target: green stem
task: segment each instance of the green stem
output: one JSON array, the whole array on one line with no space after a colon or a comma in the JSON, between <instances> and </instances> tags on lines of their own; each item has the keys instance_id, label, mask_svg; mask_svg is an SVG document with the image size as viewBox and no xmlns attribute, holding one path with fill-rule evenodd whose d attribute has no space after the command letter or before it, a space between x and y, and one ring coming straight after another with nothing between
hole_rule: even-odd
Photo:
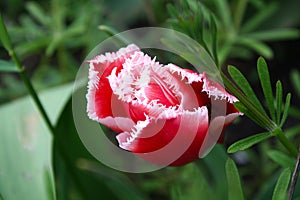
<instances>
[{"instance_id":1,"label":"green stem","mask_svg":"<svg viewBox=\"0 0 300 200\"><path fill-rule=\"evenodd\" d=\"M225 86L227 90L237 98L253 115L257 117L258 120L262 122L265 126L264 128L271 132L273 132L277 127L277 125L265 115L259 111L259 110L256 105L253 104L233 83L229 80L225 74L221 72L221 75Z\"/></svg>"},{"instance_id":2,"label":"green stem","mask_svg":"<svg viewBox=\"0 0 300 200\"><path fill-rule=\"evenodd\" d=\"M29 78L25 72L25 70L16 54L12 44L1 14L0 12L0 40L2 41L3 45L8 52L11 58L12 58L19 70L19 74L27 89L35 103L45 122L51 133L54 135L54 128L42 104L31 82Z\"/></svg>"},{"instance_id":3,"label":"green stem","mask_svg":"<svg viewBox=\"0 0 300 200\"><path fill-rule=\"evenodd\" d=\"M260 121L264 124L266 129L275 136L284 147L295 157L297 157L298 152L296 147L290 142L284 134L281 128L280 128L270 119L262 113L259 110L234 84L227 78L225 74L221 73L224 83L225 86L228 91L238 98L241 103Z\"/></svg>"},{"instance_id":4,"label":"green stem","mask_svg":"<svg viewBox=\"0 0 300 200\"><path fill-rule=\"evenodd\" d=\"M296 158L297 158L298 153L297 149L287 138L283 132L280 128L278 128L273 132L275 133L273 133L280 142L291 154L293 156Z\"/></svg>"}]
</instances>

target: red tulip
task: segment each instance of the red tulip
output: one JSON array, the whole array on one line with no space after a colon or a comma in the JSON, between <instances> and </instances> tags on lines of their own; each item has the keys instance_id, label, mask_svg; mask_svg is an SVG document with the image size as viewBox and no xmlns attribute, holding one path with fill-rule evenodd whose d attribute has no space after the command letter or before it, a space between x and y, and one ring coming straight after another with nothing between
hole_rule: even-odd
<instances>
[{"instance_id":1,"label":"red tulip","mask_svg":"<svg viewBox=\"0 0 300 200\"><path fill-rule=\"evenodd\" d=\"M232 103L238 100L228 93L217 83L208 78L204 73L200 74L189 70L180 68L172 64L163 66L142 52L134 45L130 45L115 52L97 56L88 62L90 66L87 100L87 111L90 118L105 125L118 133L116 137L121 148L130 151L155 164L179 166L192 162L202 156L215 144L217 140L222 141L224 128L240 114L234 107ZM221 107L225 105L225 110L222 114Z\"/></svg>"}]
</instances>

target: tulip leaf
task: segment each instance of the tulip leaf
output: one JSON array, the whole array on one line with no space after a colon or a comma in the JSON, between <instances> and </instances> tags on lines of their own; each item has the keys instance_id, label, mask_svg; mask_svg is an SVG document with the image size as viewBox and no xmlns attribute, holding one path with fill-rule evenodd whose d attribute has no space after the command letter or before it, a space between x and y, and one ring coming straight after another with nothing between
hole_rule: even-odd
<instances>
[{"instance_id":1,"label":"tulip leaf","mask_svg":"<svg viewBox=\"0 0 300 200\"><path fill-rule=\"evenodd\" d=\"M287 191L291 176L291 172L289 168L287 168L283 170L280 175L277 182L273 193L272 200L286 200L287 198Z\"/></svg>"},{"instance_id":2,"label":"tulip leaf","mask_svg":"<svg viewBox=\"0 0 300 200\"><path fill-rule=\"evenodd\" d=\"M282 109L282 85L280 81L277 81L276 86L276 123L279 124L280 124L280 120Z\"/></svg>"},{"instance_id":3,"label":"tulip leaf","mask_svg":"<svg viewBox=\"0 0 300 200\"><path fill-rule=\"evenodd\" d=\"M286 97L286 99L284 109L282 116L281 123L280 121L280 126L281 128L284 124L288 116L288 112L290 105L291 95L289 92Z\"/></svg>"},{"instance_id":4,"label":"tulip leaf","mask_svg":"<svg viewBox=\"0 0 300 200\"><path fill-rule=\"evenodd\" d=\"M5 61L4 60L0 60L0 72L19 72L19 69L18 68L14 63Z\"/></svg>"},{"instance_id":5,"label":"tulip leaf","mask_svg":"<svg viewBox=\"0 0 300 200\"><path fill-rule=\"evenodd\" d=\"M275 150L269 150L267 153L267 154L271 160L272 159L275 162L281 166L286 167L293 167L295 164L295 160L287 155L279 151Z\"/></svg>"},{"instance_id":6,"label":"tulip leaf","mask_svg":"<svg viewBox=\"0 0 300 200\"><path fill-rule=\"evenodd\" d=\"M240 177L236 166L233 160L229 158L228 159L225 166L227 180L228 188L228 199L233 200L243 200L244 198L243 192L240 180Z\"/></svg>"},{"instance_id":7,"label":"tulip leaf","mask_svg":"<svg viewBox=\"0 0 300 200\"><path fill-rule=\"evenodd\" d=\"M245 150L260 142L269 138L273 136L268 132L266 132L264 133L256 134L238 141L233 144L228 148L227 152L230 153L234 153L241 150Z\"/></svg>"},{"instance_id":8,"label":"tulip leaf","mask_svg":"<svg viewBox=\"0 0 300 200\"><path fill-rule=\"evenodd\" d=\"M236 67L232 66L228 66L228 71L230 75L237 85L244 93L253 103L254 104L260 109L260 111L266 115L265 111L264 111L263 107L258 99L249 83L245 77Z\"/></svg>"},{"instance_id":9,"label":"tulip leaf","mask_svg":"<svg viewBox=\"0 0 300 200\"><path fill-rule=\"evenodd\" d=\"M257 62L257 69L260 81L263 91L268 109L269 109L270 115L273 120L276 121L275 114L274 103L274 99L271 84L270 77L266 61L261 57L260 57Z\"/></svg>"},{"instance_id":10,"label":"tulip leaf","mask_svg":"<svg viewBox=\"0 0 300 200\"><path fill-rule=\"evenodd\" d=\"M40 199L51 200L55 199L55 193L54 180L52 168L52 136L46 126L37 109L34 105L30 97L26 97L0 107L0 164L0 192L4 199ZM67 98L72 93L73 84L62 86L42 92L39 96L51 121L55 122Z\"/></svg>"}]
</instances>

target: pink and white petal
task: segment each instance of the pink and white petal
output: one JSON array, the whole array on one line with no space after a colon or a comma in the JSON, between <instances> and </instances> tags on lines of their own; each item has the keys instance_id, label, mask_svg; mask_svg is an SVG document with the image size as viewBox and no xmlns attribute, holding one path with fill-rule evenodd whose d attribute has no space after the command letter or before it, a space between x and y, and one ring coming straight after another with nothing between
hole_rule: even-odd
<instances>
[{"instance_id":1,"label":"pink and white petal","mask_svg":"<svg viewBox=\"0 0 300 200\"><path fill-rule=\"evenodd\" d=\"M91 119L96 120L100 118L104 118L109 116L113 116L111 108L112 108L111 103L112 91L109 82L106 78L113 72L111 71L115 70L117 74L123 67L122 66L126 58L130 57L135 51L139 51L138 47L134 45L130 45L125 48L121 48L117 53L107 53L104 55L100 55L91 60L88 61L90 65L89 72L89 77L87 99L87 109L88 115Z\"/></svg>"},{"instance_id":2,"label":"pink and white petal","mask_svg":"<svg viewBox=\"0 0 300 200\"><path fill-rule=\"evenodd\" d=\"M117 137L120 147L133 152L144 159L159 165L182 165L197 159L198 157L198 153L208 128L208 112L206 107L201 107L194 111L184 111L174 119L148 119L135 126L139 127L130 133L126 132L119 134Z\"/></svg>"}]
</instances>

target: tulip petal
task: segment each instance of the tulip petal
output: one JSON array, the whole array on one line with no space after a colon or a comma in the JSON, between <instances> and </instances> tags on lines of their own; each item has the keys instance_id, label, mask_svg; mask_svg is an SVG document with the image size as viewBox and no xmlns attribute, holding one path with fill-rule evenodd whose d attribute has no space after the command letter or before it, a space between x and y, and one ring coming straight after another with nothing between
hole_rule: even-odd
<instances>
[{"instance_id":1,"label":"tulip petal","mask_svg":"<svg viewBox=\"0 0 300 200\"><path fill-rule=\"evenodd\" d=\"M117 135L117 139L121 148L131 151L151 162L162 165L182 165L197 159L198 157L198 153L208 128L208 112L206 107L201 107L194 111L184 111L174 119L152 119L148 117L145 121L139 121L131 132L124 132Z\"/></svg>"},{"instance_id":2,"label":"tulip petal","mask_svg":"<svg viewBox=\"0 0 300 200\"><path fill-rule=\"evenodd\" d=\"M132 128L133 121L128 122L128 127L124 129L123 125L121 125L123 120L115 120L110 117L123 117L125 116L116 115L116 112L113 113L113 110L116 110L115 106L124 104L119 100L113 100L117 99L113 93L111 89L110 84L107 78L112 72L114 69L117 74L123 67L122 65L126 57L127 58L130 57L135 51L139 51L138 47L134 45L130 45L125 48L121 48L118 52L114 53L107 53L104 55L97 56L93 59L88 61L89 65L90 65L89 72L88 92L86 96L87 100L87 110L89 118L104 124L116 131L123 131ZM120 127L116 124L120 123Z\"/></svg>"}]
</instances>

